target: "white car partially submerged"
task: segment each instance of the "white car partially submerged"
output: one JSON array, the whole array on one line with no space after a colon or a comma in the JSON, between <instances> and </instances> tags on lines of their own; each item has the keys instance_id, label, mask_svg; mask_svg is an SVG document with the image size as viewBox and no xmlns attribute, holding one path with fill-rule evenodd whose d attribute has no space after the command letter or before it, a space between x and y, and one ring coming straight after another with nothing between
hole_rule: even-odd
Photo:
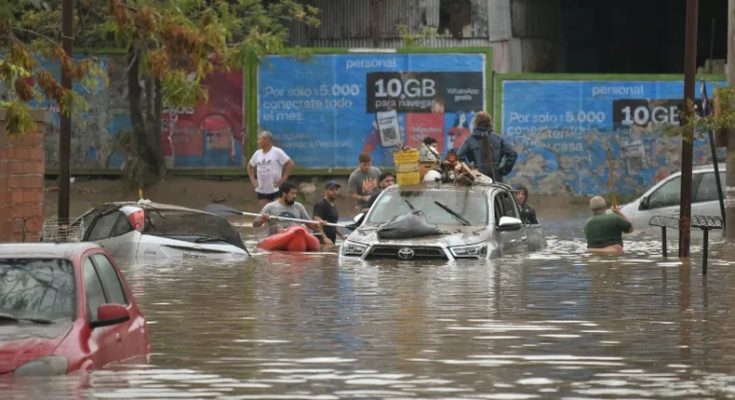
<instances>
[{"instance_id":1,"label":"white car partially submerged","mask_svg":"<svg viewBox=\"0 0 735 400\"><path fill-rule=\"evenodd\" d=\"M678 216L680 211L681 173L676 172L654 185L638 198L620 207L621 211L632 223L634 230L641 230L649 227L649 222L652 216ZM692 183L691 216L720 216L721 214L714 165L695 167L692 173ZM720 181L723 186L723 193L725 182L725 164L719 164L718 168L720 176Z\"/></svg>"},{"instance_id":2,"label":"white car partially submerged","mask_svg":"<svg viewBox=\"0 0 735 400\"><path fill-rule=\"evenodd\" d=\"M176 259L199 259L232 260L245 259L248 254L240 235L226 219L204 211L166 204L155 203L145 200L134 202L121 202L105 203L87 211L71 225L82 230L81 240L95 242L104 247L117 259L137 260Z\"/></svg>"},{"instance_id":3,"label":"white car partially submerged","mask_svg":"<svg viewBox=\"0 0 735 400\"><path fill-rule=\"evenodd\" d=\"M522 223L517 202L509 186L501 183L468 186L445 184L428 183L423 186L407 187L392 186L384 190L364 217L361 225L348 236L341 246L340 257L366 260L385 259L414 260L435 259L439 260L478 259L493 258L508 254L539 250L547 245L540 225L526 225ZM391 235L380 235L392 226L398 225L399 230L392 229ZM408 225L400 228L400 221L408 221ZM417 230L424 230L423 234L417 235Z\"/></svg>"}]
</instances>

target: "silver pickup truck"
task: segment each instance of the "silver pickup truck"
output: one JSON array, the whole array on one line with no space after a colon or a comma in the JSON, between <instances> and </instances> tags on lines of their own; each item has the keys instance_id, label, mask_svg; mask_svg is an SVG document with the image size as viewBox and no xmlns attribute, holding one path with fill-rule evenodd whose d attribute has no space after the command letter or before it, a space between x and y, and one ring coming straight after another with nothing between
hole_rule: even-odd
<instances>
[{"instance_id":1,"label":"silver pickup truck","mask_svg":"<svg viewBox=\"0 0 735 400\"><path fill-rule=\"evenodd\" d=\"M533 251L546 247L546 242L541 225L524 225L520 218L518 205L510 187L501 183L468 186L448 184L427 183L422 186L410 187L391 186L383 191L372 206L363 217L359 227L352 231L341 246L340 257L366 260L385 259L415 260L426 259L452 260L496 258L507 254ZM435 228L437 232L416 236L409 230L397 237L393 235L388 239L379 233L388 225L405 215L417 215L424 219L424 227L429 226Z\"/></svg>"}]
</instances>

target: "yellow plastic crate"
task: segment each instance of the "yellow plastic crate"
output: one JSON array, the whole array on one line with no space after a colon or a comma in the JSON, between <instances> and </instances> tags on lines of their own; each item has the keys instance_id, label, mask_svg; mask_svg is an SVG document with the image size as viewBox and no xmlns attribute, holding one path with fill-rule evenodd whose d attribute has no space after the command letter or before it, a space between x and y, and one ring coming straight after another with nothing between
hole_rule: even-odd
<instances>
[{"instance_id":1,"label":"yellow plastic crate","mask_svg":"<svg viewBox=\"0 0 735 400\"><path fill-rule=\"evenodd\" d=\"M397 172L396 175L397 182L399 186L412 186L419 185L420 181L420 173L417 171L413 172Z\"/></svg>"},{"instance_id":2,"label":"yellow plastic crate","mask_svg":"<svg viewBox=\"0 0 735 400\"><path fill-rule=\"evenodd\" d=\"M398 166L400 164L418 163L420 158L418 150L414 149L406 149L395 152L393 155L394 159L394 163Z\"/></svg>"}]
</instances>

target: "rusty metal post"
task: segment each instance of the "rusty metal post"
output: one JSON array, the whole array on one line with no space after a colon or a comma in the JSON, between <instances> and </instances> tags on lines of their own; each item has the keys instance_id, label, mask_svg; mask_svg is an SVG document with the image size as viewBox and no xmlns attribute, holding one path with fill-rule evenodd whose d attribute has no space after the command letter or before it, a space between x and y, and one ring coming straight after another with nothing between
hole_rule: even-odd
<instances>
[{"instance_id":1,"label":"rusty metal post","mask_svg":"<svg viewBox=\"0 0 735 400\"><path fill-rule=\"evenodd\" d=\"M58 219L59 223L65 223L69 220L70 192L70 158L71 136L71 109L68 113L64 113L60 108L60 130L59 153L59 172ZM72 53L72 19L73 7L72 0L64 0L62 6L62 46L65 53L70 57ZM62 66L61 71L61 84L64 89L71 90L71 75Z\"/></svg>"},{"instance_id":2,"label":"rusty metal post","mask_svg":"<svg viewBox=\"0 0 735 400\"><path fill-rule=\"evenodd\" d=\"M679 231L679 258L689 257L690 251L691 200L692 184L693 138L693 129L686 126L692 112L690 105L694 104L694 91L696 72L698 9L698 0L687 0L686 5L685 53L684 100L684 116L681 121L682 126L686 127L683 134L682 143L681 189Z\"/></svg>"}]
</instances>

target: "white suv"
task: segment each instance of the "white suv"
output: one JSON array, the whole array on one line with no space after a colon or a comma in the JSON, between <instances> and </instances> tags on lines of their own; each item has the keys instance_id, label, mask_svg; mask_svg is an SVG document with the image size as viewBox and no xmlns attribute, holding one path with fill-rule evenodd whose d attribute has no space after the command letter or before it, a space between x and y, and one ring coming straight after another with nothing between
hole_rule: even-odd
<instances>
[{"instance_id":1,"label":"white suv","mask_svg":"<svg viewBox=\"0 0 735 400\"><path fill-rule=\"evenodd\" d=\"M681 179L681 173L677 172L664 179L656 184L641 196L633 201L622 206L621 211L631 222L635 230L643 229L649 227L648 223L651 217L657 215L674 216L679 214ZM691 215L721 216L714 167L710 165L706 167L697 167L693 170ZM724 196L725 172L725 164L718 164L722 187Z\"/></svg>"}]
</instances>

